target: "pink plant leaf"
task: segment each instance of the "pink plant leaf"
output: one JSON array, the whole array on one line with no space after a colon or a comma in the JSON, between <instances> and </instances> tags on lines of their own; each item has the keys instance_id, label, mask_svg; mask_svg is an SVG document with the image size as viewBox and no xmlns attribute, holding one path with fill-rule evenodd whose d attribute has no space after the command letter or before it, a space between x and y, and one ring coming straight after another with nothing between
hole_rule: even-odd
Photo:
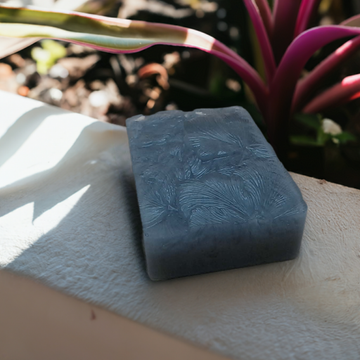
<instances>
[{"instance_id":1,"label":"pink plant leaf","mask_svg":"<svg viewBox=\"0 0 360 360\"><path fill-rule=\"evenodd\" d=\"M296 37L303 32L308 28L309 22L313 14L318 7L320 3L321 0L303 0L300 7L299 12L296 23L294 34L294 38Z\"/></svg>"},{"instance_id":2,"label":"pink plant leaf","mask_svg":"<svg viewBox=\"0 0 360 360\"><path fill-rule=\"evenodd\" d=\"M83 12L94 13L100 14L114 7L116 0L16 0L17 6L28 6L35 5L50 9L71 10ZM35 43L38 39L35 40L31 39L21 39L1 37L0 40L0 58L5 57L21 50ZM11 3L12 1L3 0L2 3Z\"/></svg>"},{"instance_id":3,"label":"pink plant leaf","mask_svg":"<svg viewBox=\"0 0 360 360\"><path fill-rule=\"evenodd\" d=\"M330 55L324 60L308 74L305 78L300 80L297 85L294 96L293 101L292 108L292 112L300 111L301 109L311 97L317 89L321 83L331 71L335 70L338 67L347 59L359 49L360 45L360 36L358 36L348 41L337 49L335 52Z\"/></svg>"},{"instance_id":4,"label":"pink plant leaf","mask_svg":"<svg viewBox=\"0 0 360 360\"><path fill-rule=\"evenodd\" d=\"M274 5L273 13L274 23L274 27L272 39L272 43L275 60L279 63L288 46L289 46L292 41L297 17L299 10L301 0L275 0Z\"/></svg>"},{"instance_id":5,"label":"pink plant leaf","mask_svg":"<svg viewBox=\"0 0 360 360\"><path fill-rule=\"evenodd\" d=\"M343 21L343 22L339 24L343 26L355 27L359 27L360 25L360 15L356 15L354 16L349 18Z\"/></svg>"},{"instance_id":6,"label":"pink plant leaf","mask_svg":"<svg viewBox=\"0 0 360 360\"><path fill-rule=\"evenodd\" d=\"M23 49L31 45L41 39L30 39L32 38L24 39L26 38L21 39L17 39L10 37L0 37L0 59L10 55Z\"/></svg>"},{"instance_id":7,"label":"pink plant leaf","mask_svg":"<svg viewBox=\"0 0 360 360\"><path fill-rule=\"evenodd\" d=\"M273 28L273 20L271 10L269 6L269 4L267 0L255 0L256 4L258 8L262 19L269 38L270 39L272 38Z\"/></svg>"},{"instance_id":8,"label":"pink plant leaf","mask_svg":"<svg viewBox=\"0 0 360 360\"><path fill-rule=\"evenodd\" d=\"M271 82L275 72L276 68L274 57L271 46L261 15L257 6L254 0L244 0L244 3L247 9L258 39L264 62L265 69L268 82L269 83Z\"/></svg>"},{"instance_id":9,"label":"pink plant leaf","mask_svg":"<svg viewBox=\"0 0 360 360\"><path fill-rule=\"evenodd\" d=\"M355 99L360 97L360 74L349 76L340 81L342 82L335 85L329 89L326 90L316 97L310 102L306 106L303 110L304 113L317 113L329 108L338 106Z\"/></svg>"},{"instance_id":10,"label":"pink plant leaf","mask_svg":"<svg viewBox=\"0 0 360 360\"><path fill-rule=\"evenodd\" d=\"M293 111L299 111L305 105L307 100L309 99L319 86L328 73L340 66L340 65L360 48L360 36L350 40L341 46L332 54L325 59L304 78L299 81L294 96L292 107ZM358 27L360 26L360 15L357 15L344 21L340 24L341 26ZM311 2L315 0L307 0Z\"/></svg>"},{"instance_id":11,"label":"pink plant leaf","mask_svg":"<svg viewBox=\"0 0 360 360\"><path fill-rule=\"evenodd\" d=\"M320 26L306 31L297 37L289 47L284 55L275 75L269 90L269 103L267 117L272 127L278 127L272 124L285 124L289 121L292 100L294 93L297 81L305 64L315 51L327 44L335 40L356 35L360 35L360 29L341 26Z\"/></svg>"},{"instance_id":12,"label":"pink plant leaf","mask_svg":"<svg viewBox=\"0 0 360 360\"><path fill-rule=\"evenodd\" d=\"M85 45L103 51L117 53L128 53L140 51L154 45L161 44L191 47L197 48L219 57L237 72L249 86L253 93L260 109L265 112L267 88L258 74L244 59L220 42L210 36L195 30L172 25L151 23L106 17L102 16L75 12L65 12L23 8L15 8L0 6L0 35L25 38L51 38Z\"/></svg>"}]
</instances>

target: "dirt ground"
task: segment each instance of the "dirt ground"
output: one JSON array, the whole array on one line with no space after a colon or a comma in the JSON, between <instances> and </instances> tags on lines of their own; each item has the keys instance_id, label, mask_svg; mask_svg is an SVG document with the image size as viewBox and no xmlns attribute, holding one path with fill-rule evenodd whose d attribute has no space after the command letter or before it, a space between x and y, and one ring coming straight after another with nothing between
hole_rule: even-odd
<instances>
[{"instance_id":1,"label":"dirt ground","mask_svg":"<svg viewBox=\"0 0 360 360\"><path fill-rule=\"evenodd\" d=\"M132 54L110 54L67 43L61 43L64 53L55 63L44 70L34 53L45 49L42 43L35 44L17 53L0 60L0 90L8 91L104 121L124 126L126 118L139 114L152 114L159 111L178 109L188 111L198 108L209 108L237 105L244 106L250 113L260 128L264 130L261 116L253 102L251 94L236 73L215 57L195 49L166 46L155 46L141 52ZM226 0L210 1L188 0L166 1L150 0L124 0L116 3L107 15L155 22L175 24L196 29L211 35L235 50L249 62L254 65L253 40L246 13L242 1ZM289 153L289 170L354 187L360 188L360 146L358 142L335 148L318 148L293 147ZM337 121L342 127L360 138L360 101L356 100L349 105L323 115ZM358 72L359 53L333 76L333 80ZM334 22L342 20L336 18L338 12L334 11L333 18L325 20ZM353 15L344 6L342 17ZM316 65L312 59L307 65L308 69Z\"/></svg>"}]
</instances>

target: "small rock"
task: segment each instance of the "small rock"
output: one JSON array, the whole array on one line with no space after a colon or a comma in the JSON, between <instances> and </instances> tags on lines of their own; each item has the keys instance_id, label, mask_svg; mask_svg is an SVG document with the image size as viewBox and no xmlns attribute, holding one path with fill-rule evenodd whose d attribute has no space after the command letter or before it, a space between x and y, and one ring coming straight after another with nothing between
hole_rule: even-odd
<instances>
[{"instance_id":1,"label":"small rock","mask_svg":"<svg viewBox=\"0 0 360 360\"><path fill-rule=\"evenodd\" d=\"M9 61L15 65L20 68L25 66L26 62L19 54L13 54L9 56Z\"/></svg>"},{"instance_id":2,"label":"small rock","mask_svg":"<svg viewBox=\"0 0 360 360\"><path fill-rule=\"evenodd\" d=\"M84 58L77 58L73 57L63 58L59 60L57 64L58 64L65 68L69 73L70 77L76 78L80 78L92 67L99 61L100 57L96 54L92 54Z\"/></svg>"},{"instance_id":3,"label":"small rock","mask_svg":"<svg viewBox=\"0 0 360 360\"><path fill-rule=\"evenodd\" d=\"M62 91L58 89L54 88L53 88L49 90L49 93L52 100L60 102L59 101L62 99L63 95Z\"/></svg>"},{"instance_id":4,"label":"small rock","mask_svg":"<svg viewBox=\"0 0 360 360\"><path fill-rule=\"evenodd\" d=\"M12 75L13 77L13 72L11 66L7 64L3 63L0 63L0 76L2 79L11 77Z\"/></svg>"},{"instance_id":5,"label":"small rock","mask_svg":"<svg viewBox=\"0 0 360 360\"><path fill-rule=\"evenodd\" d=\"M235 92L239 92L241 89L241 85L238 81L231 79L227 79L226 82L226 86L231 90Z\"/></svg>"},{"instance_id":6,"label":"small rock","mask_svg":"<svg viewBox=\"0 0 360 360\"><path fill-rule=\"evenodd\" d=\"M26 78L25 74L21 73L18 73L16 76L16 80L19 85L21 85L25 84L26 80Z\"/></svg>"},{"instance_id":7,"label":"small rock","mask_svg":"<svg viewBox=\"0 0 360 360\"><path fill-rule=\"evenodd\" d=\"M322 120L322 126L324 133L325 133L333 135L337 135L342 133L342 129L341 128L337 123L330 119L326 119L328 118Z\"/></svg>"},{"instance_id":8,"label":"small rock","mask_svg":"<svg viewBox=\"0 0 360 360\"><path fill-rule=\"evenodd\" d=\"M68 77L69 73L69 72L65 67L60 64L54 64L56 65L52 66L49 72L49 75L54 78L62 78L64 79Z\"/></svg>"},{"instance_id":9,"label":"small rock","mask_svg":"<svg viewBox=\"0 0 360 360\"><path fill-rule=\"evenodd\" d=\"M89 99L90 104L95 107L100 107L104 106L108 104L108 99L105 91L101 90L97 91L95 91L90 94Z\"/></svg>"}]
</instances>

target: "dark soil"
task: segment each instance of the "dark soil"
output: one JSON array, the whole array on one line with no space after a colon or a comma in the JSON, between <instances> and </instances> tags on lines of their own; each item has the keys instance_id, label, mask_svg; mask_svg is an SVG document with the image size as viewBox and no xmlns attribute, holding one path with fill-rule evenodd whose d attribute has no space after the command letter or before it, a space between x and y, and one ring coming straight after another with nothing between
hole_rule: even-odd
<instances>
[{"instance_id":1,"label":"dark soil","mask_svg":"<svg viewBox=\"0 0 360 360\"><path fill-rule=\"evenodd\" d=\"M37 71L37 66L31 55L32 48L42 46L38 43L0 61L0 89L38 100L95 118L99 120L124 126L127 118L137 114L152 114L159 111L177 109L188 111L197 108L210 108L237 105L245 106L263 131L262 119L253 102L247 88L232 70L215 57L195 49L166 46L155 46L139 53L115 55L96 51L81 46L62 43L66 48L66 56L62 58L45 74L40 75ZM175 24L197 29L209 34L233 48L249 62L253 63L250 29L245 9L241 1L228 0L210 1L141 1L125 0L113 9L109 15L156 22ZM360 188L360 147L356 142L346 146L323 148L293 147L289 153L289 170ZM360 120L359 101L354 101L350 105L323 115L333 119L345 129L356 135L360 135ZM338 72L334 74L333 81L342 76L358 72L359 53ZM316 64L316 60L310 60L307 66L310 70ZM344 7L345 16L351 15L351 8Z\"/></svg>"}]
</instances>

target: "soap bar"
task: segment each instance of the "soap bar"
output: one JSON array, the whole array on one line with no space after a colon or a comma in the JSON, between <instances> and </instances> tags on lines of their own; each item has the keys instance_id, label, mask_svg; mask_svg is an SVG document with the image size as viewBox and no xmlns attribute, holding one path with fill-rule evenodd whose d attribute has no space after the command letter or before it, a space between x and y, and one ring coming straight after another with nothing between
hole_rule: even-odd
<instances>
[{"instance_id":1,"label":"soap bar","mask_svg":"<svg viewBox=\"0 0 360 360\"><path fill-rule=\"evenodd\" d=\"M134 176L143 230L143 243L148 275L154 281L293 259L299 252L307 208L299 189L277 157L272 147L266 140L247 111L239 106L219 109L200 109L190 112L166 111L147 116L139 115L126 120Z\"/></svg>"}]
</instances>

